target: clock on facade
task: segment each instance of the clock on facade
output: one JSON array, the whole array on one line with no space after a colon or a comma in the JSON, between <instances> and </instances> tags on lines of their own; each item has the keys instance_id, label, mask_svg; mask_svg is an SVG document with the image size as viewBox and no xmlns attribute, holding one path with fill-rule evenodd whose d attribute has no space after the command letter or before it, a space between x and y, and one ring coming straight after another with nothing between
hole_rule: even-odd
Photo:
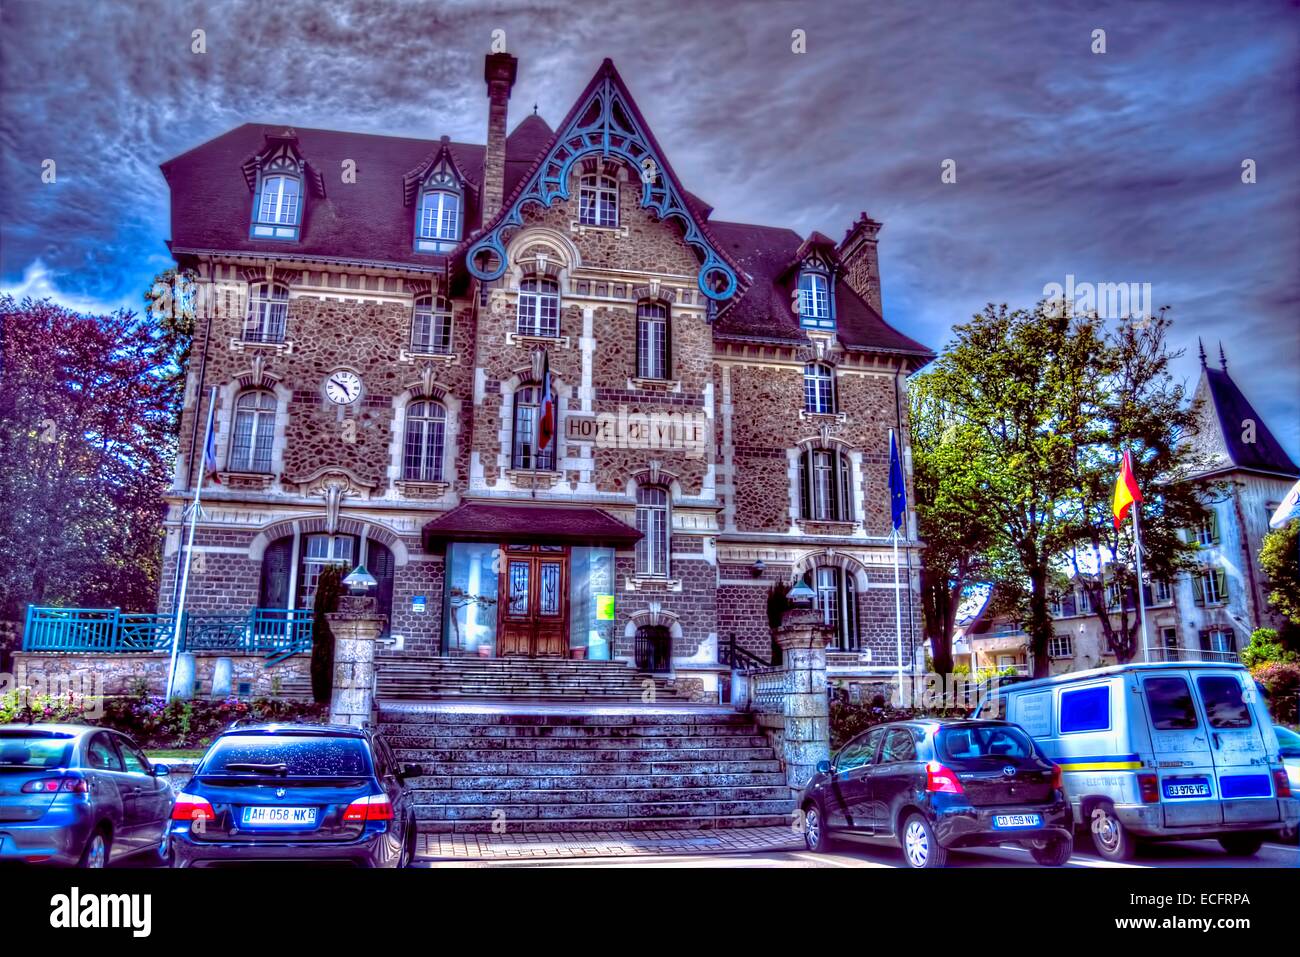
<instances>
[{"instance_id":1,"label":"clock on facade","mask_svg":"<svg viewBox=\"0 0 1300 957\"><path fill-rule=\"evenodd\" d=\"M362 385L360 377L355 373L344 370L332 372L327 378L324 385L324 391L327 398L336 404L343 405L353 403L360 397Z\"/></svg>"}]
</instances>

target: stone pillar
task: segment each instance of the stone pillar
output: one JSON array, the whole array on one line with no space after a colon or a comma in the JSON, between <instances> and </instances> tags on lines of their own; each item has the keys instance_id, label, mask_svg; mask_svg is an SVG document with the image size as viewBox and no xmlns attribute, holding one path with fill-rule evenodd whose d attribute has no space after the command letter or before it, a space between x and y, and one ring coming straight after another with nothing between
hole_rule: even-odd
<instances>
[{"instance_id":1,"label":"stone pillar","mask_svg":"<svg viewBox=\"0 0 1300 957\"><path fill-rule=\"evenodd\" d=\"M228 657L219 657L215 660L212 680L211 695L213 699L224 699L230 696L232 689L233 663L232 659Z\"/></svg>"},{"instance_id":2,"label":"stone pillar","mask_svg":"<svg viewBox=\"0 0 1300 957\"><path fill-rule=\"evenodd\" d=\"M788 785L795 791L803 787L814 773L818 762L829 758L829 714L827 693L826 646L830 630L811 609L794 609L786 613L781 627L777 629L776 639L782 650L787 679L784 707L783 753Z\"/></svg>"},{"instance_id":3,"label":"stone pillar","mask_svg":"<svg viewBox=\"0 0 1300 957\"><path fill-rule=\"evenodd\" d=\"M339 611L326 615L334 638L334 655L333 678L329 717L331 723L362 727L372 721L374 702L374 654L376 642L386 622L386 617L377 613L377 603L373 597L357 596L342 596L339 601Z\"/></svg>"},{"instance_id":4,"label":"stone pillar","mask_svg":"<svg viewBox=\"0 0 1300 957\"><path fill-rule=\"evenodd\" d=\"M179 652L176 659L176 668L173 680L172 694L174 699L188 700L194 697L196 678L196 663L194 655L189 652Z\"/></svg>"}]
</instances>

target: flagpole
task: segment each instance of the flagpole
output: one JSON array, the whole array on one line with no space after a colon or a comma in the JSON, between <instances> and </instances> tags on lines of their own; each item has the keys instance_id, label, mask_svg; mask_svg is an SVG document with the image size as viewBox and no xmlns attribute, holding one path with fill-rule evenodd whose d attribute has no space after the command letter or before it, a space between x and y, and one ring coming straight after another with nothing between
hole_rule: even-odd
<instances>
[{"instance_id":1,"label":"flagpole","mask_svg":"<svg viewBox=\"0 0 1300 957\"><path fill-rule=\"evenodd\" d=\"M200 508L201 490L207 472L206 461L196 482L184 555L179 592L174 611L174 621L173 636L164 701L169 703L173 693L178 652L182 637L185 607L192 552ZM205 455L211 439L218 389L214 385L209 392L209 405L204 443Z\"/></svg>"},{"instance_id":2,"label":"flagpole","mask_svg":"<svg viewBox=\"0 0 1300 957\"><path fill-rule=\"evenodd\" d=\"M1139 610L1143 655L1143 660L1147 662L1151 661L1148 643L1147 619L1143 592L1142 547L1140 537L1140 527L1139 516L1141 505L1140 501L1133 504L1133 523L1137 581L1137 594Z\"/></svg>"}]
</instances>

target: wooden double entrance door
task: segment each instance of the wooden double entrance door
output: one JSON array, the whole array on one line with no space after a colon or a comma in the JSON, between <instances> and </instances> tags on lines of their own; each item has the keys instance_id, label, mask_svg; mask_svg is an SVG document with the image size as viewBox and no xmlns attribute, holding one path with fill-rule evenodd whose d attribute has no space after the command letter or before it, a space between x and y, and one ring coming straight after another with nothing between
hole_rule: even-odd
<instances>
[{"instance_id":1,"label":"wooden double entrance door","mask_svg":"<svg viewBox=\"0 0 1300 957\"><path fill-rule=\"evenodd\" d=\"M568 655L568 622L569 556L567 547L540 545L503 545L499 587L498 652L499 656L563 657Z\"/></svg>"}]
</instances>

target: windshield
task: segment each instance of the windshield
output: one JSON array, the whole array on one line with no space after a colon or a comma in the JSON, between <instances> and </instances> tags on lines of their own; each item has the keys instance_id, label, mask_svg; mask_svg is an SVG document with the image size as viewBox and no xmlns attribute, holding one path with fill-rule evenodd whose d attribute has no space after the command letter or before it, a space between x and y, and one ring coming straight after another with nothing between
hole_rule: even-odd
<instances>
[{"instance_id":1,"label":"windshield","mask_svg":"<svg viewBox=\"0 0 1300 957\"><path fill-rule=\"evenodd\" d=\"M1290 757L1300 757L1300 734L1281 726L1275 726L1275 731L1283 756Z\"/></svg>"},{"instance_id":2,"label":"windshield","mask_svg":"<svg viewBox=\"0 0 1300 957\"><path fill-rule=\"evenodd\" d=\"M279 775L293 777L347 777L366 776L370 774L370 763L364 742L360 738L343 737L269 735L231 735L218 740L205 758L198 773L205 775Z\"/></svg>"},{"instance_id":3,"label":"windshield","mask_svg":"<svg viewBox=\"0 0 1300 957\"><path fill-rule=\"evenodd\" d=\"M16 731L0 732L0 767L49 768L59 768L68 766L72 740L68 735L53 737L47 734Z\"/></svg>"},{"instance_id":4,"label":"windshield","mask_svg":"<svg viewBox=\"0 0 1300 957\"><path fill-rule=\"evenodd\" d=\"M1029 739L1019 728L1008 725L971 725L941 728L936 737L940 757L944 760L962 760L978 758L1028 758L1034 755L1033 747Z\"/></svg>"}]
</instances>

